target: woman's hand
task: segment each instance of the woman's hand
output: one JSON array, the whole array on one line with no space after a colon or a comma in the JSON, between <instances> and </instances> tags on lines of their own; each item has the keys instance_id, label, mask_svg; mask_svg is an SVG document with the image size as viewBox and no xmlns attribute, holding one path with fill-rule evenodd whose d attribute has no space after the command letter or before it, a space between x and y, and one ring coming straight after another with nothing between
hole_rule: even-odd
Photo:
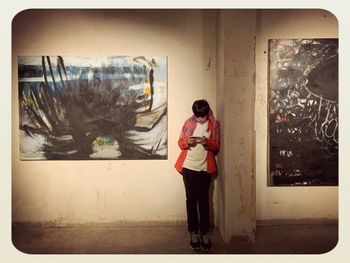
<instances>
[{"instance_id":1,"label":"woman's hand","mask_svg":"<svg viewBox=\"0 0 350 263\"><path fill-rule=\"evenodd\" d=\"M190 147L194 147L197 143L195 139L191 137L188 137L187 139L187 143Z\"/></svg>"},{"instance_id":2,"label":"woman's hand","mask_svg":"<svg viewBox=\"0 0 350 263\"><path fill-rule=\"evenodd\" d=\"M204 136L202 136L199 142L201 144L204 146L206 146L208 142L208 138Z\"/></svg>"}]
</instances>

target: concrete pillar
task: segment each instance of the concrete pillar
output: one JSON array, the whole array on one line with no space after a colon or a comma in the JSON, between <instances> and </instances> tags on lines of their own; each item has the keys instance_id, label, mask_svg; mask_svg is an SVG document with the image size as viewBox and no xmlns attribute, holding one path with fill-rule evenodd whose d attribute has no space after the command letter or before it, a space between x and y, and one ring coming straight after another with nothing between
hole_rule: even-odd
<instances>
[{"instance_id":1,"label":"concrete pillar","mask_svg":"<svg viewBox=\"0 0 350 263\"><path fill-rule=\"evenodd\" d=\"M220 10L218 16L218 54L217 115L221 123L221 129L222 147L218 156L219 174L217 181L218 194L217 196L219 216L217 224L224 240L229 242L242 241L254 241L256 225L255 209L256 205L255 194L255 168L254 115L255 85L255 58L256 10Z\"/></svg>"}]
</instances>

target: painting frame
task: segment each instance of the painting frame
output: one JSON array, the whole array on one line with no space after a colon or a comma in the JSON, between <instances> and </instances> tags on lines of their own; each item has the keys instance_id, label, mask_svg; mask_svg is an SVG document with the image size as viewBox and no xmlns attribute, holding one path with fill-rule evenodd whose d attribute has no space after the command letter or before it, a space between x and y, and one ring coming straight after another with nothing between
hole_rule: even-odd
<instances>
[{"instance_id":1,"label":"painting frame","mask_svg":"<svg viewBox=\"0 0 350 263\"><path fill-rule=\"evenodd\" d=\"M268 45L269 49L268 56L268 143L268 186L338 186L338 135L339 121L338 114L339 110L338 101L338 38L333 38L304 39L269 39Z\"/></svg>"},{"instance_id":2,"label":"painting frame","mask_svg":"<svg viewBox=\"0 0 350 263\"><path fill-rule=\"evenodd\" d=\"M167 57L163 56L59 56L18 56L18 65L20 160L128 160L167 159L168 153L167 145L168 131L167 103L168 99Z\"/></svg>"}]
</instances>

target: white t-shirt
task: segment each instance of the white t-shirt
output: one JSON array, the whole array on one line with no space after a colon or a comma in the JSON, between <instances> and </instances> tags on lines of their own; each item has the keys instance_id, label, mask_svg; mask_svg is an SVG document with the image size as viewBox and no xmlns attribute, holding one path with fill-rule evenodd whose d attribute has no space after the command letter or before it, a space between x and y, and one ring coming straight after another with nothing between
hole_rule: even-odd
<instances>
[{"instance_id":1,"label":"white t-shirt","mask_svg":"<svg viewBox=\"0 0 350 263\"><path fill-rule=\"evenodd\" d=\"M193 170L198 171L207 171L207 151L202 144L195 144L197 145L188 149L186 157L184 161L183 167ZM196 127L192 136L196 136L200 137L204 136L208 138L209 140L210 132L208 126L208 121L204 122L206 123L201 124L197 122L197 123Z\"/></svg>"}]
</instances>

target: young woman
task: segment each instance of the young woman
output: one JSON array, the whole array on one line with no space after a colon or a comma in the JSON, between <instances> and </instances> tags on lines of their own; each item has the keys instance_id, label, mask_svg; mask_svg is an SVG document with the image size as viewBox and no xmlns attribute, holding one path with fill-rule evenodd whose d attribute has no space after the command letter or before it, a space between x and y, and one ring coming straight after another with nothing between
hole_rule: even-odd
<instances>
[{"instance_id":1,"label":"young woman","mask_svg":"<svg viewBox=\"0 0 350 263\"><path fill-rule=\"evenodd\" d=\"M219 150L220 144L220 139L219 122L213 116L208 103L206 100L198 100L193 103L192 107L193 115L185 121L178 142L181 152L175 165L178 172L182 174L186 193L186 203L188 230L190 233L190 248L193 250L199 250L208 251L211 247L211 242L209 238L209 190L211 182L211 175L217 172L217 167L215 157Z\"/></svg>"}]
</instances>

